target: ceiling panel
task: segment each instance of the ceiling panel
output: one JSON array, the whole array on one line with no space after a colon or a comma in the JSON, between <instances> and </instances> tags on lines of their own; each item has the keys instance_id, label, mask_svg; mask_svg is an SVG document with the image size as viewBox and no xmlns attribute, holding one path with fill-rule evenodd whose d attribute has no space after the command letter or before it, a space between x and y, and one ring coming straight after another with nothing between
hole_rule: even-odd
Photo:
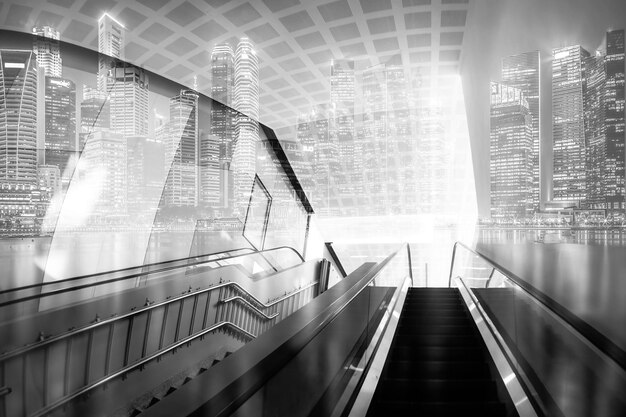
<instances>
[{"instance_id":1,"label":"ceiling panel","mask_svg":"<svg viewBox=\"0 0 626 417\"><path fill-rule=\"evenodd\" d=\"M210 56L212 48L219 43L230 43L234 51L240 38L247 35L254 44L260 61L261 121L272 120L275 127L295 123L287 115L318 106L327 107L329 99L330 60L343 58L354 59L357 68L381 64L402 65L414 85L426 84L440 72L446 74L458 72L469 9L472 3L464 0L163 0L5 0L0 3L0 21L7 28L31 32L33 25L52 25L60 30L62 39L90 48L97 48L97 20L105 11L126 26L124 57L145 68L188 85L196 75L200 91L210 95ZM289 101L290 112L284 107L269 107Z\"/></svg>"}]
</instances>

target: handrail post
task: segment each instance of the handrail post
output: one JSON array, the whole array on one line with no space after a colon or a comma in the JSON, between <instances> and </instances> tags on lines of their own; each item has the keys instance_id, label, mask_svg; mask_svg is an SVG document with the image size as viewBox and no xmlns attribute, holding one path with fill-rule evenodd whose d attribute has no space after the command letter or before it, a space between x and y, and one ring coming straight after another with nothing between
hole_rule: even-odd
<instances>
[{"instance_id":1,"label":"handrail post","mask_svg":"<svg viewBox=\"0 0 626 417\"><path fill-rule=\"evenodd\" d=\"M414 287L414 283L412 269L412 263L410 247L409 243L408 242L406 243L407 249L408 261L409 271L409 275L411 282L411 287Z\"/></svg>"},{"instance_id":2,"label":"handrail post","mask_svg":"<svg viewBox=\"0 0 626 417\"><path fill-rule=\"evenodd\" d=\"M449 286L447 287L451 288L451 283L455 258L458 242L455 242L453 246L453 250L450 268L449 279Z\"/></svg>"}]
</instances>

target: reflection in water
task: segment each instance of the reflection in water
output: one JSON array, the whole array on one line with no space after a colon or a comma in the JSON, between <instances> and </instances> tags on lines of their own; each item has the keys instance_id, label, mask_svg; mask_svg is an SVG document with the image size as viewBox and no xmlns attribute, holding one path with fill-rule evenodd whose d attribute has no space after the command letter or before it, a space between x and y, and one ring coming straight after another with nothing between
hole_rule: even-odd
<instances>
[{"instance_id":1,"label":"reflection in water","mask_svg":"<svg viewBox=\"0 0 626 417\"><path fill-rule=\"evenodd\" d=\"M531 229L525 228L489 228L478 226L476 235L477 242L484 243L555 243L572 243L588 245L611 245L622 246L626 245L626 229L598 229L558 228L553 229L545 228L535 228Z\"/></svg>"}]
</instances>

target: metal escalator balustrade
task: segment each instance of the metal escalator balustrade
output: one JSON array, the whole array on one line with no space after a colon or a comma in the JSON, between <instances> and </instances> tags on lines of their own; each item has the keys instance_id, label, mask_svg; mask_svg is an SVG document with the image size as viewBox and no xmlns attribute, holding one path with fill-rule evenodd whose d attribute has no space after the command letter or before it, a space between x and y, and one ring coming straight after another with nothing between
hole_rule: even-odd
<instances>
[{"instance_id":1,"label":"metal escalator balustrade","mask_svg":"<svg viewBox=\"0 0 626 417\"><path fill-rule=\"evenodd\" d=\"M479 251L457 242L454 247L450 273L450 283L458 286L474 313L479 316L485 331L493 335L500 350L514 371L508 379L519 381L533 407L540 415L564 417L607 416L626 416L626 401L623 397L626 387L626 372L623 361L623 355L613 342L557 302Z\"/></svg>"},{"instance_id":2,"label":"metal escalator balustrade","mask_svg":"<svg viewBox=\"0 0 626 417\"><path fill-rule=\"evenodd\" d=\"M297 310L315 296L318 282L314 281L302 286L298 289L271 302L263 303L236 283L226 282L204 289L192 290L160 302L148 303L144 306L114 317L96 320L87 326L66 332L0 355L0 381L5 381L7 386L0 398L0 410L4 415L19 416L37 416L44 415L114 379L141 368L147 363L216 331L222 331L247 342L261 334L278 321Z\"/></svg>"}]
</instances>

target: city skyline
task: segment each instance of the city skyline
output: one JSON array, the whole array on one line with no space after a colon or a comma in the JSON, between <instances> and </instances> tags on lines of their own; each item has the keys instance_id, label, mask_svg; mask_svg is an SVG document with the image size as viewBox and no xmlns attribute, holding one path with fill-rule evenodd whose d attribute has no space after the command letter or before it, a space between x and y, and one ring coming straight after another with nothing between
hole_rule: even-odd
<instances>
[{"instance_id":1,"label":"city skyline","mask_svg":"<svg viewBox=\"0 0 626 417\"><path fill-rule=\"evenodd\" d=\"M539 162L545 155L536 156L535 127L544 124L539 119L539 88L528 89L528 83L520 83L519 77L511 77L504 63L502 69L502 84L492 83L490 134L491 186L491 220L499 222L527 221L548 215L548 207L561 209L588 210L597 218L618 221L624 220L624 146L625 142L624 83L625 73L624 30L611 30L606 32L605 46L591 54L579 45L553 48L551 61L552 143L553 173L547 179L552 185L553 195L541 201L540 208L534 202L537 194L535 186ZM503 191L527 176L520 173L519 163L530 166L533 173L531 192L524 196L526 187L518 184L507 191ZM508 123L502 109L503 95L527 110L525 116L521 110L510 107ZM535 73L534 85L538 87L540 70L538 58L533 68L526 66L524 77ZM532 144L529 148L523 139L528 123L531 128ZM503 62L516 61L525 54L503 58ZM512 124L514 113L522 118ZM511 177L505 185L498 178ZM527 209L528 200L533 202L531 211ZM494 94L494 88L503 90ZM498 162L504 155L503 164ZM536 110L531 109L534 101Z\"/></svg>"}]
</instances>

